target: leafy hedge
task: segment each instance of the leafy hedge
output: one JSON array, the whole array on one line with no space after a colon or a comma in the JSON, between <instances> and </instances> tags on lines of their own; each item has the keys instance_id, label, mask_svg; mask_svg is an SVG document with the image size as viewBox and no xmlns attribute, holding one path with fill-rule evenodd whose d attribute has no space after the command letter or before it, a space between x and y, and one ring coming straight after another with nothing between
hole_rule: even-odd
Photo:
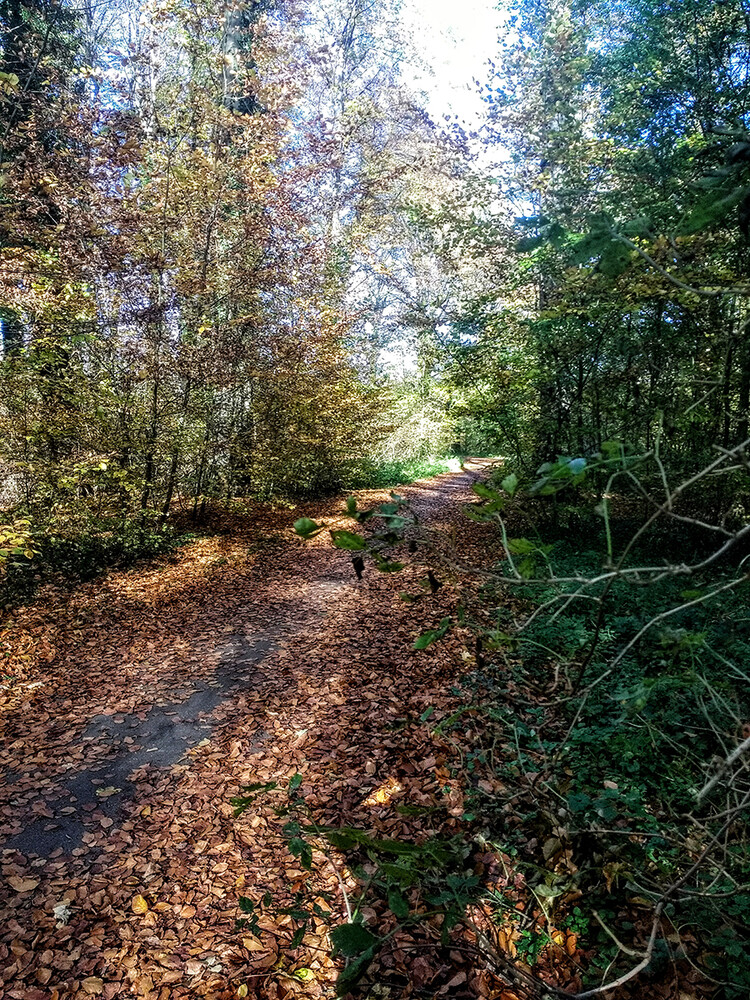
<instances>
[{"instance_id":1,"label":"leafy hedge","mask_svg":"<svg viewBox=\"0 0 750 1000\"><path fill-rule=\"evenodd\" d=\"M155 557L172 551L190 539L191 535L180 534L168 525L161 529L127 521L116 526L89 527L85 533L41 534L32 536L36 554L33 560L26 559L7 563L5 572L0 578L0 608L9 608L31 598L40 584L58 575L71 580L88 580L112 568L124 568L132 565L139 559Z\"/></svg>"}]
</instances>

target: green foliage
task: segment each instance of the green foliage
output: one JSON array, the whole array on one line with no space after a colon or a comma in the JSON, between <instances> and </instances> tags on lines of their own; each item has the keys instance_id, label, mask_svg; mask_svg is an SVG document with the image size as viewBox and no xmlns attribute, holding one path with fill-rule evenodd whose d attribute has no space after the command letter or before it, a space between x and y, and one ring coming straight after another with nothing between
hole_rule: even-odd
<instances>
[{"instance_id":1,"label":"green foliage","mask_svg":"<svg viewBox=\"0 0 750 1000\"><path fill-rule=\"evenodd\" d=\"M291 916L300 924L287 946L292 950L302 941L309 921L331 921L330 938L335 953L347 961L336 982L337 995L343 996L349 993L365 975L381 949L400 928L417 926L428 916L442 915L441 936L443 947L448 945L452 931L464 918L466 907L481 896L480 880L471 872L471 847L460 835L448 838L432 836L419 843L378 837L356 827L332 827L318 823L298 793L301 776L295 775L283 792L276 782L252 784L243 789L244 794L232 800L237 816L276 789L283 795L273 812L286 821L282 829L290 852L307 868L311 867L314 849L323 850L330 856L331 847L342 854L347 868L357 880L360 888L345 896L349 920L336 924L333 912L319 907L316 890L298 893L292 906L282 906L267 898L265 906L272 912ZM396 922L385 934L362 923L361 909L375 901L386 903ZM238 902L241 912L257 919L257 907L241 896Z\"/></svg>"},{"instance_id":2,"label":"green foliage","mask_svg":"<svg viewBox=\"0 0 750 1000\"><path fill-rule=\"evenodd\" d=\"M361 551L366 549L367 545L365 539L360 535L341 529L332 529L330 532L335 547L341 549L352 551Z\"/></svg>"},{"instance_id":3,"label":"green foliage","mask_svg":"<svg viewBox=\"0 0 750 1000\"><path fill-rule=\"evenodd\" d=\"M21 559L33 559L36 553L33 547L33 533L31 529L31 522L27 519L19 519L7 524L0 524L0 573L4 570L8 563L15 562Z\"/></svg>"},{"instance_id":4,"label":"green foliage","mask_svg":"<svg viewBox=\"0 0 750 1000\"><path fill-rule=\"evenodd\" d=\"M312 538L323 529L312 519L304 517L294 522L293 526L296 534L306 540Z\"/></svg>"},{"instance_id":5,"label":"green foliage","mask_svg":"<svg viewBox=\"0 0 750 1000\"><path fill-rule=\"evenodd\" d=\"M378 938L369 931L360 923L340 924L331 930L330 937L336 951L348 958L358 957L367 952L374 954L374 949L378 943Z\"/></svg>"},{"instance_id":6,"label":"green foliage","mask_svg":"<svg viewBox=\"0 0 750 1000\"><path fill-rule=\"evenodd\" d=\"M0 579L0 607L9 607L30 598L41 582L60 576L67 580L88 580L113 568L128 568L138 561L170 553L195 537L188 534L180 534L170 526L161 528L143 523L119 522L114 524L87 525L84 530L57 533L37 532L29 536L35 558L24 565L20 563L10 563L5 574Z\"/></svg>"},{"instance_id":7,"label":"green foliage","mask_svg":"<svg viewBox=\"0 0 750 1000\"><path fill-rule=\"evenodd\" d=\"M650 501L645 527L617 514L628 506L628 490L648 499L649 456L636 456L613 440L588 460L563 457L543 465L509 509L495 488L480 485L478 513L500 525L507 558L496 570L505 579L514 577L528 610L503 630L503 592L489 584L483 600L497 608L497 627L489 631L477 621L478 644L489 656L466 687L483 693L469 702L484 719L470 768L493 760L492 773L504 793L488 796L477 786L466 804L471 815L482 817L492 839L514 856L543 905L555 909L568 893L583 894L574 916L577 931L595 950L594 966L606 967L617 955L591 918L611 904L614 925L635 901L667 899L669 918L677 925L690 926L701 941L700 962L727 983L727 996L740 997L746 988L750 939L741 933L736 911L750 875L747 844L750 833L750 808L741 770L712 785L706 779L743 737L742 723L750 712L750 680L744 667L750 657L750 641L745 612L748 587L740 545L725 562L690 553L697 570L685 565L685 550L706 526L676 512L689 486L708 475L704 469L668 492L667 501ZM527 519L538 503L558 504L561 490L570 489L572 506L597 513L583 539L551 521L541 530L551 543L528 537L508 539L505 522L522 512ZM544 943L535 931L517 949L531 963ZM732 476L731 453L709 466L714 475ZM506 820L510 802L522 817L515 834L508 835ZM659 526L676 513L671 539ZM709 554L723 543L704 540ZM725 944L721 960L714 950L719 939ZM653 966L667 957L656 947ZM654 489L665 489L664 474ZM732 540L744 538L741 526Z\"/></svg>"},{"instance_id":8,"label":"green foliage","mask_svg":"<svg viewBox=\"0 0 750 1000\"><path fill-rule=\"evenodd\" d=\"M346 490L384 488L411 483L416 480L427 478L450 471L449 460L428 457L423 459L407 460L385 460L363 459L346 475L344 485Z\"/></svg>"},{"instance_id":9,"label":"green foliage","mask_svg":"<svg viewBox=\"0 0 750 1000\"><path fill-rule=\"evenodd\" d=\"M422 650L428 647L445 636L453 623L451 617L446 617L440 623L436 629L429 630L418 637L412 646L416 650Z\"/></svg>"}]
</instances>

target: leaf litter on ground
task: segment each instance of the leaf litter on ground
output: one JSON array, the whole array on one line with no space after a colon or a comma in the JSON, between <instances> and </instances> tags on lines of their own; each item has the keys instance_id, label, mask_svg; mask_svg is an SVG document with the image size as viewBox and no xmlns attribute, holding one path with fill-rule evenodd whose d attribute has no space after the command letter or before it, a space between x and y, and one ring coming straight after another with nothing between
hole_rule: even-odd
<instances>
[{"instance_id":1,"label":"leaf litter on ground","mask_svg":"<svg viewBox=\"0 0 750 1000\"><path fill-rule=\"evenodd\" d=\"M21 636L21 681L3 690L0 711L4 733L0 759L7 780L0 794L0 845L2 865L0 956L4 996L20 1000L131 996L157 1000L182 997L329 997L342 963L331 958L326 918L316 918L293 950L296 920L264 905L269 893L278 904L312 892L322 914L341 905L340 874L316 851L309 872L289 853L274 810L263 804L236 821L230 800L250 783L286 782L299 774L299 793L320 824L366 828L375 836L415 843L468 830L462 807L468 778L461 770L461 734L443 735L435 727L460 707L455 686L465 668L460 629L422 652L413 650L415 637L455 612L463 582L457 577L414 606L400 599L401 590L417 590L425 565L394 575L367 571L359 582L347 553L333 549L326 532L306 544L294 535L293 522L301 516L323 521L340 517L340 502L277 509L259 505L222 521L223 533L197 540L171 556L79 586L47 588L34 603L10 616L3 632ZM364 916L393 936L376 965L390 996L493 997L514 1000L513 990L475 957L476 933L441 947L439 924L398 929L393 912L365 908ZM179 758L167 766L153 765L136 739L156 710L180 723L182 708L200 684L218 691L200 721L208 735L188 740ZM451 538L470 493L472 474L446 475L401 490L442 538ZM524 900L522 880L512 872L511 860L487 849L474 852L474 871L490 886ZM138 761L124 788L105 780L114 740L90 732L91 719L105 719L126 732L117 749ZM72 816L78 824L70 845L39 854L17 847L32 826L51 835ZM569 961L547 964L548 982L577 988L576 944L568 937L559 949ZM490 528L461 525L462 555L481 563L492 549ZM73 777L90 774L91 801L79 801ZM242 898L257 914L252 928L238 926ZM369 490L362 503L382 502L388 495ZM473 916L478 930L489 918L479 906ZM510 957L517 951L510 928L504 944ZM232 660L239 647L246 654L239 666Z\"/></svg>"}]
</instances>

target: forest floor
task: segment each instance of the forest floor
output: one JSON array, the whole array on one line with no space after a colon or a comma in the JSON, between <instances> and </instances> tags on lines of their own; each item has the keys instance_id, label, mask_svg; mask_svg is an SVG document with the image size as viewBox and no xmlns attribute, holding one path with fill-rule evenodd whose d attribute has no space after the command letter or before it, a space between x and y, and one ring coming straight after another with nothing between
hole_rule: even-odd
<instances>
[{"instance_id":1,"label":"forest floor","mask_svg":"<svg viewBox=\"0 0 750 1000\"><path fill-rule=\"evenodd\" d=\"M216 515L215 534L194 540L171 555L76 586L48 586L4 623L4 635L15 640L0 693L0 997L27 1000L124 996L151 1000L332 997L341 962L331 959L327 928L347 920L343 889L354 899L362 888L340 854L315 851L310 872L289 850L276 810L285 796L272 791L237 818L230 801L251 783L299 784L297 795L314 822L414 844L434 835L470 844L469 865L477 882L552 934L533 972L560 990L576 993L589 958L572 930L553 930L509 857L475 841L465 802L476 787L492 799L504 790L489 767L484 775L466 766L481 731L462 713L460 728L443 735L438 724L467 704L461 682L476 668L466 627L423 651L413 650L414 639L474 599L476 583L456 571L439 570L441 588L412 604L399 598L402 591L419 592L428 567L422 548L402 573L379 573L370 565L358 581L348 553L333 548L327 530L307 544L295 535L292 523L302 516L341 526L342 500L288 506L255 505ZM520 1000L520 995L476 957L476 934L465 927L441 946L441 914L417 926L397 922L390 898L359 910L366 922L388 936L363 995L370 1000L433 998ZM488 462L472 459L464 470L399 488L442 553L477 567L500 557L492 527L465 519L462 509ZM636 978L617 991L618 999L703 997L694 968L653 978L644 994ZM488 924L500 952L521 957L522 931L490 920ZM298 908L302 897L319 907L305 929L279 906ZM388 500L386 491L358 492L361 507ZM242 925L241 899L254 903L256 920ZM503 812L503 824L525 829L520 815ZM646 916L638 936L649 936Z\"/></svg>"},{"instance_id":2,"label":"forest floor","mask_svg":"<svg viewBox=\"0 0 750 1000\"><path fill-rule=\"evenodd\" d=\"M256 934L236 929L240 896L259 902L267 891L287 899L305 886L335 884L336 876L324 868L308 874L288 851L272 810L264 808L235 819L230 801L246 783L302 777L301 795L320 822L364 825L385 835L411 839L425 833L425 818L410 819L393 809L396 802L442 806L441 831L460 826L462 794L421 715L434 704L432 723L452 710L451 686L464 668L458 636L418 653L412 649L413 639L455 608L459 592L450 583L415 606L397 596L424 573L424 567L386 575L369 568L358 582L347 553L332 549L327 532L307 545L293 534L292 524L301 514L331 521L342 511L338 501L274 509L268 506L223 520L222 534L196 540L170 556L69 589L49 587L5 624L17 635L24 681L0 690L2 788L0 792L0 964L5 997L29 999L124 995L148 998L329 996L336 971L325 946L323 925L313 927L292 959L283 949L295 925L291 917L261 916ZM448 539L484 463L476 460L463 471L401 488L422 520ZM486 996L489 982L426 954L413 961L401 995ZM487 527L471 524L469 542L478 558L486 547ZM387 960L395 974L406 969L397 946ZM359 493L364 503L387 499L387 493ZM310 970L302 981L294 973L299 964Z\"/></svg>"}]
</instances>

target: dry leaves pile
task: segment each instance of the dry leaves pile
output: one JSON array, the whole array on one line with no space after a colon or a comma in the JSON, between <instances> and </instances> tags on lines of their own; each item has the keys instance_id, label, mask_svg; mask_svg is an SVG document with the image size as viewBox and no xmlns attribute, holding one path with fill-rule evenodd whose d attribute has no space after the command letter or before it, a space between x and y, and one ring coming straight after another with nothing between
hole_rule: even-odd
<instances>
[{"instance_id":1,"label":"dry leaves pile","mask_svg":"<svg viewBox=\"0 0 750 1000\"><path fill-rule=\"evenodd\" d=\"M49 588L8 625L17 635L32 636L22 680L4 689L2 765L7 776L0 804L3 879L0 948L4 996L19 998L142 996L147 998L324 995L335 975L322 934L305 939L298 964L312 971L301 980L282 948L291 933L283 922L262 916L260 937L235 930L240 894L259 900L267 890L287 896L311 876L327 886L335 877L326 869L309 876L287 852L277 826L264 812L234 820L229 800L248 781L304 775L303 792L323 823L363 820L389 834L416 835L390 807L394 800L431 804L440 790L439 762L425 728L391 724L416 719L455 673L455 642L418 655L409 650L415 635L441 617L454 599L447 587L415 610L397 599L406 582L370 573L357 583L346 556L321 542L306 547L292 536L291 523L301 510L255 512L251 529L197 541L170 558L81 586L71 593ZM131 775L125 793L106 784L107 767L116 752L142 759L138 725L159 711L180 721L182 703L205 681L221 694L205 720L211 731L168 768L142 763ZM449 493L467 494L468 477L449 477L423 488L423 507L453 503ZM61 826L71 842L39 857L24 847L24 828L50 835ZM226 654L238 640L249 646L263 639L280 647L238 671ZM92 733L90 720L104 718L132 733L119 743ZM90 778L91 800L81 802L75 777L82 772ZM309 510L317 517L337 514L337 504Z\"/></svg>"},{"instance_id":2,"label":"dry leaves pile","mask_svg":"<svg viewBox=\"0 0 750 1000\"><path fill-rule=\"evenodd\" d=\"M324 918L311 923L299 948L289 951L295 921L262 908L266 892L283 902L304 891L324 908L342 906L341 882L355 888L352 874L317 851L311 873L289 854L270 803L235 820L230 802L244 784L303 777L300 792L319 824L364 826L380 835L410 840L461 829L464 789L455 776L456 743L433 736L419 718L432 705L431 724L456 709L451 689L462 668L460 635L417 653L410 648L415 637L455 609L458 591L448 584L415 606L399 600L399 591L414 589L424 570L414 567L395 577L369 571L357 582L346 554L332 549L323 535L307 546L293 535L291 524L300 514L333 519L341 507L336 503L285 510L254 510L252 520L237 518L228 534L197 541L169 558L64 592L50 590L9 624L45 640L28 678L4 691L2 765L7 777L0 798L2 996L24 1000L132 996L150 999L332 996L337 969L330 958ZM471 932L449 950L437 947L438 923L412 932L396 931L380 959L373 996L483 997L515 1000L515 993L473 959ZM439 524L447 538L470 494L471 475L447 476L403 490L425 521ZM524 890L501 857L479 853L472 863L484 882L510 894ZM236 926L240 896L257 902L262 913L255 934ZM487 555L487 527L473 524L462 551L476 561ZM577 986L571 958L544 973L559 986ZM560 956L576 956L575 934L556 942ZM417 816L396 811L399 804L430 807ZM387 931L388 912L365 914ZM363 503L384 498L370 492ZM510 931L506 950L516 950Z\"/></svg>"}]
</instances>

